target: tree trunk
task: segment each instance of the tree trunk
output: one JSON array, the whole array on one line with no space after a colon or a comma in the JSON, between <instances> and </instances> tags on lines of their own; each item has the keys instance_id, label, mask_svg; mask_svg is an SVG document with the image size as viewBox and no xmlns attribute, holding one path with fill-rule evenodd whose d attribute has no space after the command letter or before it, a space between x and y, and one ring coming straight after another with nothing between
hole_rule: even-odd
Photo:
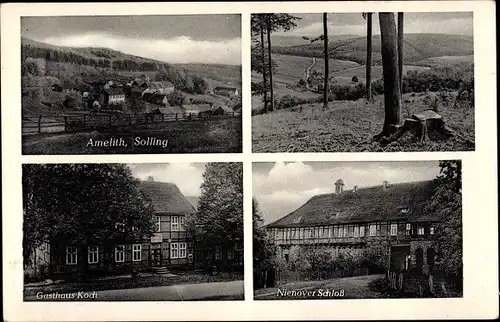
<instances>
[{"instance_id":1,"label":"tree trunk","mask_svg":"<svg viewBox=\"0 0 500 322\"><path fill-rule=\"evenodd\" d=\"M273 81L272 63L271 48L271 20L270 16L268 16L267 23L267 31L268 61L269 74L270 98L270 110L274 110L274 102Z\"/></svg>"},{"instance_id":2,"label":"tree trunk","mask_svg":"<svg viewBox=\"0 0 500 322\"><path fill-rule=\"evenodd\" d=\"M398 18L397 22L398 26L397 31L398 29L398 61L399 75L399 79L401 95L403 95L403 50L404 28L404 13L400 12L398 12Z\"/></svg>"},{"instance_id":3,"label":"tree trunk","mask_svg":"<svg viewBox=\"0 0 500 322\"><path fill-rule=\"evenodd\" d=\"M324 63L325 67L324 74L324 78L323 99L323 107L325 110L328 106L329 87L328 84L329 73L328 54L328 34L327 17L327 13L323 13L323 24L324 46Z\"/></svg>"},{"instance_id":4,"label":"tree trunk","mask_svg":"<svg viewBox=\"0 0 500 322\"><path fill-rule=\"evenodd\" d=\"M388 136L397 130L401 123L401 95L399 79L398 57L397 44L397 34L394 13L379 13L379 18L381 33L381 49L383 68L384 95L385 117L382 133L377 136Z\"/></svg>"},{"instance_id":5,"label":"tree trunk","mask_svg":"<svg viewBox=\"0 0 500 322\"><path fill-rule=\"evenodd\" d=\"M372 55L372 13L370 12L368 13L367 14L367 47L366 70L366 83L367 101L372 101L371 73Z\"/></svg>"},{"instance_id":6,"label":"tree trunk","mask_svg":"<svg viewBox=\"0 0 500 322\"><path fill-rule=\"evenodd\" d=\"M262 13L260 16L260 35L262 62L263 75L264 103L264 113L268 113L268 108L267 89L267 79L266 66L265 55L264 34L264 16Z\"/></svg>"}]
</instances>

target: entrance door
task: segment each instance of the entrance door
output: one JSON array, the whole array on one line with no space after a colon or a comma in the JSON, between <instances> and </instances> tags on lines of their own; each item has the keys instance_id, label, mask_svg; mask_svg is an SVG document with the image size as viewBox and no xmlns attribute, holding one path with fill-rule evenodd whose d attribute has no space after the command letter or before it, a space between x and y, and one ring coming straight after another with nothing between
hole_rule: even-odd
<instances>
[{"instance_id":1,"label":"entrance door","mask_svg":"<svg viewBox=\"0 0 500 322\"><path fill-rule=\"evenodd\" d=\"M152 257L151 255L152 261L152 265L153 267L157 267L161 266L161 249L152 249Z\"/></svg>"}]
</instances>

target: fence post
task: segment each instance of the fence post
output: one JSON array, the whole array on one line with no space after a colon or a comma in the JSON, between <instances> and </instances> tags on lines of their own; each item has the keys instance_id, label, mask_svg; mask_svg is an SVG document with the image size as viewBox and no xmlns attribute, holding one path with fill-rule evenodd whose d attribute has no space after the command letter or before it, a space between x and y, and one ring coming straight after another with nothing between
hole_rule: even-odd
<instances>
[{"instance_id":1,"label":"fence post","mask_svg":"<svg viewBox=\"0 0 500 322\"><path fill-rule=\"evenodd\" d=\"M176 122L178 119L178 115L179 114L175 113L175 118Z\"/></svg>"},{"instance_id":2,"label":"fence post","mask_svg":"<svg viewBox=\"0 0 500 322\"><path fill-rule=\"evenodd\" d=\"M67 128L67 116L64 116L64 132L66 132Z\"/></svg>"},{"instance_id":3,"label":"fence post","mask_svg":"<svg viewBox=\"0 0 500 322\"><path fill-rule=\"evenodd\" d=\"M87 127L86 126L86 116L84 113L83 118L83 128Z\"/></svg>"},{"instance_id":4,"label":"fence post","mask_svg":"<svg viewBox=\"0 0 500 322\"><path fill-rule=\"evenodd\" d=\"M42 115L40 115L38 121L38 133L41 133L41 125Z\"/></svg>"}]
</instances>

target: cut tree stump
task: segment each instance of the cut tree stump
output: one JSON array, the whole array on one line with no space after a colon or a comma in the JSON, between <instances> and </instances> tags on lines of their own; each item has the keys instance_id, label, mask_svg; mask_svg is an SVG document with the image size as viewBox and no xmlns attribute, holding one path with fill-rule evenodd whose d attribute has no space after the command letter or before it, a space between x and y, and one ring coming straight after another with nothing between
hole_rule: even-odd
<instances>
[{"instance_id":1,"label":"cut tree stump","mask_svg":"<svg viewBox=\"0 0 500 322\"><path fill-rule=\"evenodd\" d=\"M411 118L406 118L402 126L401 126L390 136L381 138L379 143L386 145L399 139L404 134L409 131L413 132L418 140L423 141L427 140L431 132L439 134L447 138L455 136L459 136L454 130L446 126L444 119L441 115L432 110L427 110L417 114L413 114ZM463 139L468 140L462 137Z\"/></svg>"}]
</instances>

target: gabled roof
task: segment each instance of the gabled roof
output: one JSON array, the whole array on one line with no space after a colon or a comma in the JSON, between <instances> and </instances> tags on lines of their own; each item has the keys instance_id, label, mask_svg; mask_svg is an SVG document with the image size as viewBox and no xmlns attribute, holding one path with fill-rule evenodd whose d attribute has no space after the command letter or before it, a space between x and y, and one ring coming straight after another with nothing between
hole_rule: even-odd
<instances>
[{"instance_id":1,"label":"gabled roof","mask_svg":"<svg viewBox=\"0 0 500 322\"><path fill-rule=\"evenodd\" d=\"M358 188L356 192L351 190L338 194L325 194L314 196L303 205L288 215L266 226L268 227L294 227L335 224L395 220L404 220L412 222L440 220L435 214L425 214L425 208L429 203L436 186L435 180L409 183L390 184L385 191L382 186L364 188Z\"/></svg>"},{"instance_id":2,"label":"gabled roof","mask_svg":"<svg viewBox=\"0 0 500 322\"><path fill-rule=\"evenodd\" d=\"M154 89L173 88L174 86L173 84L167 81L154 81L148 83L148 88L153 89Z\"/></svg>"},{"instance_id":3,"label":"gabled roof","mask_svg":"<svg viewBox=\"0 0 500 322\"><path fill-rule=\"evenodd\" d=\"M109 95L124 95L124 93L121 88L113 87L108 87L110 88L103 90Z\"/></svg>"},{"instance_id":4,"label":"gabled roof","mask_svg":"<svg viewBox=\"0 0 500 322\"><path fill-rule=\"evenodd\" d=\"M148 195L152 202L155 212L160 213L176 213L181 214L196 213L195 209L187 199L180 191L176 185L172 183L151 181L140 181L139 188Z\"/></svg>"},{"instance_id":5,"label":"gabled roof","mask_svg":"<svg viewBox=\"0 0 500 322\"><path fill-rule=\"evenodd\" d=\"M186 104L181 106L184 112L189 113L198 113L202 112L211 111L211 106L208 104Z\"/></svg>"},{"instance_id":6,"label":"gabled roof","mask_svg":"<svg viewBox=\"0 0 500 322\"><path fill-rule=\"evenodd\" d=\"M213 111L221 110L225 112L226 113L231 113L231 114L235 111L233 110L227 106L225 105L223 105L218 107Z\"/></svg>"}]
</instances>

